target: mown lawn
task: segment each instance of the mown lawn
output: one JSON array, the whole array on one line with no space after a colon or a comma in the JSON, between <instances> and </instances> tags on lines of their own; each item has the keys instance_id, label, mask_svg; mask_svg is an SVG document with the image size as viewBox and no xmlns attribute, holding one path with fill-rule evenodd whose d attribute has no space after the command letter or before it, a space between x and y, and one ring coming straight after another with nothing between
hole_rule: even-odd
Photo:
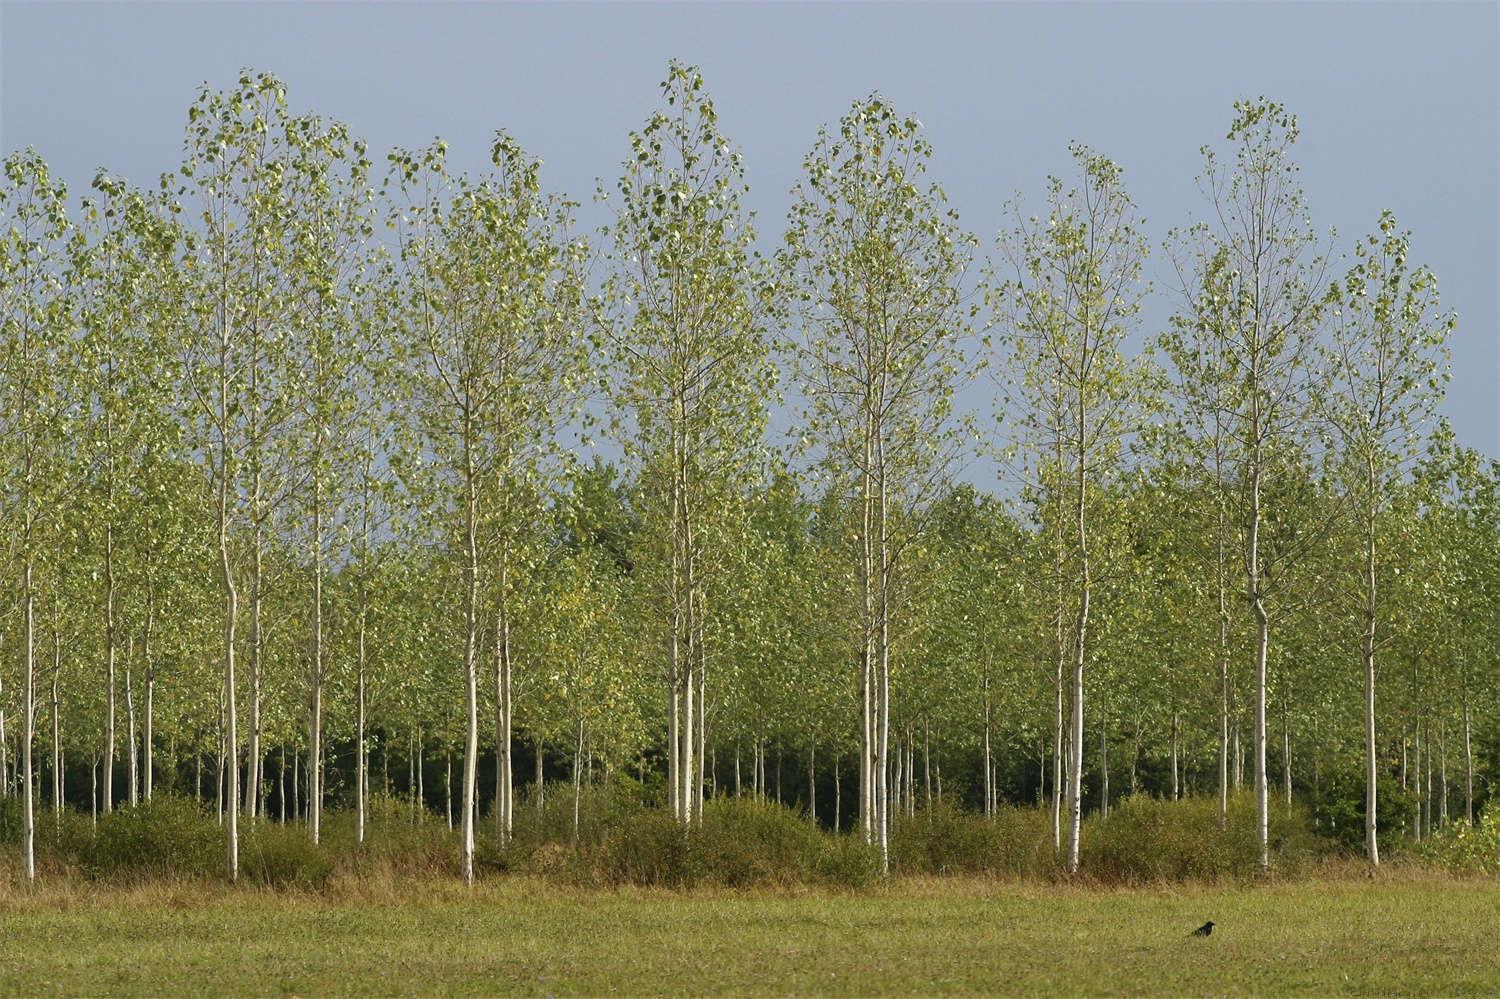
<instances>
[{"instance_id":1,"label":"mown lawn","mask_svg":"<svg viewBox=\"0 0 1500 999\"><path fill-rule=\"evenodd\" d=\"M1250 887L1101 890L954 880L904 882L866 893L571 891L519 878L483 885L470 894L453 885L295 897L197 886L59 891L0 899L0 995L170 995L703 994L920 993L1125 994L1500 994L1500 882L1381 879ZM1208 918L1219 925L1209 939L1190 939L1187 932Z\"/></svg>"}]
</instances>

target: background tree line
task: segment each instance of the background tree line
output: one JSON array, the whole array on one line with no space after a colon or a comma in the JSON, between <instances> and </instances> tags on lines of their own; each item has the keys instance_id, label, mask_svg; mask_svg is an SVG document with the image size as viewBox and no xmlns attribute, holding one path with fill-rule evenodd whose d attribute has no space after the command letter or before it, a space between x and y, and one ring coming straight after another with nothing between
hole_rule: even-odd
<instances>
[{"instance_id":1,"label":"background tree line","mask_svg":"<svg viewBox=\"0 0 1500 999\"><path fill-rule=\"evenodd\" d=\"M1331 830L1357 833L1373 863L1384 840L1476 817L1500 763L1500 469L1436 422L1453 322L1389 212L1342 256L1313 226L1295 173L1296 118L1266 99L1237 104L1226 140L1203 150L1202 201L1161 249L1150 246L1119 165L1080 145L1066 174L1011 207L988 254L925 173L933 153L917 120L872 94L814 138L777 253L760 254L742 168L696 69L673 63L656 109L627 140L608 227L587 234L514 138L497 132L485 175L454 174L443 144L373 156L339 121L290 111L281 81L251 72L190 106L179 171L142 188L102 171L77 200L30 149L6 156L0 253L0 794L21 798L29 872L39 813L69 806L106 813L168 790L216 802L233 877L240 821L301 821L316 842L326 806L353 809L359 838L372 794L403 795L458 827L467 880L482 817L505 843L522 786L540 804L549 780L572 783L624 782L692 827L714 795L752 795L797 805L887 852L891 818L948 798L990 815L1008 801L1050 808L1055 850L1075 870L1081 815L1126 794L1218 795L1253 789L1263 867L1273 798L1305 797ZM992 494L961 481L964 460L993 457L1004 473ZM995 389L992 409L959 412L954 392L978 377ZM1171 322L1146 329L1140 307L1154 293L1172 296ZM775 406L795 413L796 439L774 445L767 422ZM584 462L568 441L598 437L620 460ZM1149 253L1169 258L1170 287L1144 285Z\"/></svg>"}]
</instances>

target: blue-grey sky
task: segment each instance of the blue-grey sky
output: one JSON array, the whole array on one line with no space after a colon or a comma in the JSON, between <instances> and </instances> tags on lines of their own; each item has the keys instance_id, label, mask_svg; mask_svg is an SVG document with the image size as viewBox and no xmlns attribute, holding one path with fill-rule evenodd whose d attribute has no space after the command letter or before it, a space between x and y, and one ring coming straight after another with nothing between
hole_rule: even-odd
<instances>
[{"instance_id":1,"label":"blue-grey sky","mask_svg":"<svg viewBox=\"0 0 1500 999\"><path fill-rule=\"evenodd\" d=\"M143 183L177 165L186 109L200 83L229 86L242 66L273 71L288 83L290 103L345 120L378 150L445 137L455 166L482 169L494 129L505 128L545 162L546 183L585 202L582 222L602 221L590 200L597 178L614 178L632 129L657 105L657 86L671 57L701 65L725 130L745 153L759 227L768 245L778 238L792 184L819 125L836 121L851 101L876 89L922 120L936 149L934 172L969 228L992 239L1009 198L1039 199L1045 175L1069 170L1066 144L1080 139L1119 161L1158 246L1169 228L1200 218L1207 206L1195 183L1202 144L1222 141L1235 98L1265 94L1287 104L1301 119L1299 158L1315 225L1337 228L1342 251L1389 207L1414 234L1414 256L1437 270L1445 306L1459 313L1452 385L1444 409L1464 442L1500 456L1500 4L1276 4L758 5L255 4L27 3L0 0L0 148L34 146L78 189L102 166ZM1165 257L1158 252L1152 269L1159 288L1149 322L1160 323L1170 305ZM963 401L982 409L984 388L974 386Z\"/></svg>"}]
</instances>

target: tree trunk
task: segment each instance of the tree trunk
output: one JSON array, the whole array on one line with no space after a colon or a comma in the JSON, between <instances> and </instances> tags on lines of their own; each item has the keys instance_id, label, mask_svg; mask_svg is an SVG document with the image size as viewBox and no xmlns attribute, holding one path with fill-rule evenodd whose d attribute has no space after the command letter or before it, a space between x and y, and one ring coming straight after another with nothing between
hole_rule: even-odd
<instances>
[{"instance_id":1,"label":"tree trunk","mask_svg":"<svg viewBox=\"0 0 1500 999\"><path fill-rule=\"evenodd\" d=\"M137 732L133 693L133 685L131 661L133 657L133 638L127 641L128 650L125 666L125 686L127 718L128 751L127 755L128 769L128 791L127 798L132 808L138 804L139 771L139 757L137 745Z\"/></svg>"},{"instance_id":2,"label":"tree trunk","mask_svg":"<svg viewBox=\"0 0 1500 999\"><path fill-rule=\"evenodd\" d=\"M151 639L154 621L154 594L148 590L146 621L143 636L143 655L146 672L144 706L143 761L144 797L148 803L152 800L154 784L154 705L155 671L151 647Z\"/></svg>"},{"instance_id":3,"label":"tree trunk","mask_svg":"<svg viewBox=\"0 0 1500 999\"><path fill-rule=\"evenodd\" d=\"M543 815L545 791L544 786L544 739L538 734L534 739L535 747L535 767L534 788L536 801L535 806L539 825Z\"/></svg>"},{"instance_id":4,"label":"tree trunk","mask_svg":"<svg viewBox=\"0 0 1500 999\"><path fill-rule=\"evenodd\" d=\"M23 850L25 874L28 882L35 881L35 815L33 765L35 706L35 637L32 541L32 519L30 485L31 475L29 443L25 479L26 479L24 542L26 552L23 570L23 654L22 743L21 749L23 818Z\"/></svg>"},{"instance_id":5,"label":"tree trunk","mask_svg":"<svg viewBox=\"0 0 1500 999\"><path fill-rule=\"evenodd\" d=\"M478 587L479 583L477 470L472 445L474 434L472 409L465 398L463 445L464 449L466 500L465 521L466 562L465 567L465 643L466 737L464 758L461 847L461 867L463 880L468 887L474 885L475 815L477 792L478 721L477 639L478 635Z\"/></svg>"},{"instance_id":6,"label":"tree trunk","mask_svg":"<svg viewBox=\"0 0 1500 999\"><path fill-rule=\"evenodd\" d=\"M816 825L817 819L816 794L816 772L815 767L816 739L810 741L808 763L808 803L807 808L808 814Z\"/></svg>"},{"instance_id":7,"label":"tree trunk","mask_svg":"<svg viewBox=\"0 0 1500 999\"><path fill-rule=\"evenodd\" d=\"M52 791L54 817L57 822L61 820L64 798L64 782L61 741L59 683L61 650L60 637L54 632L54 671L51 686L51 719L52 738L51 749L53 786Z\"/></svg>"},{"instance_id":8,"label":"tree trunk","mask_svg":"<svg viewBox=\"0 0 1500 999\"><path fill-rule=\"evenodd\" d=\"M1471 827L1474 823L1473 800L1473 762L1469 703L1467 685L1463 692L1462 706L1465 771L1465 820Z\"/></svg>"},{"instance_id":9,"label":"tree trunk","mask_svg":"<svg viewBox=\"0 0 1500 999\"><path fill-rule=\"evenodd\" d=\"M1107 737L1107 716L1101 709L1100 728L1101 797L1100 814L1102 818L1107 818L1109 813L1109 759Z\"/></svg>"},{"instance_id":10,"label":"tree trunk","mask_svg":"<svg viewBox=\"0 0 1500 999\"><path fill-rule=\"evenodd\" d=\"M116 585L113 562L113 524L107 522L105 526L105 544L104 563L105 601L104 606L105 628L105 756L103 772L103 787L102 810L105 814L111 813L113 806L113 769L116 752L115 718L116 714L116 648L115 603Z\"/></svg>"},{"instance_id":11,"label":"tree trunk","mask_svg":"<svg viewBox=\"0 0 1500 999\"><path fill-rule=\"evenodd\" d=\"M841 786L840 757L836 755L833 769L835 795L834 806L833 830L835 834L841 833Z\"/></svg>"},{"instance_id":12,"label":"tree trunk","mask_svg":"<svg viewBox=\"0 0 1500 999\"><path fill-rule=\"evenodd\" d=\"M322 594L323 574L322 529L321 451L315 448L313 458L312 483L312 533L313 583L310 642L311 646L309 718L308 818L310 838L315 845L320 841L322 793L322 757L323 628L322 623ZM258 760L252 757L248 762L256 772L251 778L258 785ZM259 796L252 791L250 797L253 802Z\"/></svg>"},{"instance_id":13,"label":"tree trunk","mask_svg":"<svg viewBox=\"0 0 1500 999\"><path fill-rule=\"evenodd\" d=\"M1376 669L1375 652L1377 617L1377 584L1375 554L1375 527L1373 511L1374 483L1373 464L1367 463L1367 483L1370 505L1366 512L1365 535L1365 600L1362 645L1364 672L1364 700L1363 709L1366 789L1365 798L1365 845L1368 859L1372 865L1378 865L1377 818L1378 759L1376 745Z\"/></svg>"},{"instance_id":14,"label":"tree trunk","mask_svg":"<svg viewBox=\"0 0 1500 999\"><path fill-rule=\"evenodd\" d=\"M358 597L356 649L356 761L356 812L355 819L356 843L364 843L368 790L367 720L366 716L367 654L366 642L367 622L366 594L362 580Z\"/></svg>"},{"instance_id":15,"label":"tree trunk","mask_svg":"<svg viewBox=\"0 0 1500 999\"><path fill-rule=\"evenodd\" d=\"M579 837L582 778L582 759L584 751L584 723L580 717L577 727L577 739L573 763L573 786L572 845L577 848Z\"/></svg>"}]
</instances>

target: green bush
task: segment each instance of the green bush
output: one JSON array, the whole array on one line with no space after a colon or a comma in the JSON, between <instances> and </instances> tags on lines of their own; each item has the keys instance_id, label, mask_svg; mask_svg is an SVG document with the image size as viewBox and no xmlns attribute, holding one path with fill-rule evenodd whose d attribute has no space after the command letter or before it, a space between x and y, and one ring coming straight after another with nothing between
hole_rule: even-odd
<instances>
[{"instance_id":1,"label":"green bush","mask_svg":"<svg viewBox=\"0 0 1500 999\"><path fill-rule=\"evenodd\" d=\"M119 879L181 879L223 876L227 863L223 830L191 799L159 794L149 801L101 815L91 836L80 836L68 846L77 852L78 867L89 877Z\"/></svg>"},{"instance_id":2,"label":"green bush","mask_svg":"<svg viewBox=\"0 0 1500 999\"><path fill-rule=\"evenodd\" d=\"M881 877L879 851L874 847L865 843L857 836L836 835L827 837L814 862L811 878L825 885L848 888L865 888L877 882Z\"/></svg>"},{"instance_id":3,"label":"green bush","mask_svg":"<svg viewBox=\"0 0 1500 999\"><path fill-rule=\"evenodd\" d=\"M809 819L784 806L744 799L722 798L706 802L702 822L686 830L667 812L639 810L611 827L598 846L584 852L583 869L593 869L605 882L676 887L709 884L732 887L798 883L811 880L861 880L860 861L842 849L830 854L829 839Z\"/></svg>"},{"instance_id":4,"label":"green bush","mask_svg":"<svg viewBox=\"0 0 1500 999\"><path fill-rule=\"evenodd\" d=\"M1414 848L1416 855L1449 871L1468 874L1500 875L1500 806L1491 805L1481 817L1476 827L1461 819L1444 826Z\"/></svg>"},{"instance_id":5,"label":"green bush","mask_svg":"<svg viewBox=\"0 0 1500 999\"><path fill-rule=\"evenodd\" d=\"M599 848L597 867L605 880L612 883L670 887L683 887L696 883L698 872L694 868L688 833L671 814L659 811L650 811L629 817L617 827Z\"/></svg>"},{"instance_id":6,"label":"green bush","mask_svg":"<svg viewBox=\"0 0 1500 999\"><path fill-rule=\"evenodd\" d=\"M1020 877L1047 875L1056 869L1050 834L1050 816L1044 809L1004 806L990 817L963 811L947 802L908 816L895 816L891 839L892 868L898 873L910 875L999 874Z\"/></svg>"},{"instance_id":7,"label":"green bush","mask_svg":"<svg viewBox=\"0 0 1500 999\"><path fill-rule=\"evenodd\" d=\"M333 853L327 845L313 845L305 827L286 826L261 820L241 826L239 863L240 879L246 883L278 888L318 889L325 885L335 869Z\"/></svg>"},{"instance_id":8,"label":"green bush","mask_svg":"<svg viewBox=\"0 0 1500 999\"><path fill-rule=\"evenodd\" d=\"M776 883L788 884L806 880L810 877L823 847L823 835L811 820L787 807L745 798L720 798L706 803L701 827L694 830L690 840L696 866L703 879L715 884L736 887Z\"/></svg>"},{"instance_id":9,"label":"green bush","mask_svg":"<svg viewBox=\"0 0 1500 999\"><path fill-rule=\"evenodd\" d=\"M1259 857L1253 796L1247 793L1231 796L1225 828L1220 828L1218 802L1216 798L1190 798L1173 802L1142 796L1126 797L1114 806L1106 819L1092 818L1083 825L1080 847L1080 869L1089 876L1106 881L1129 883L1247 878L1258 872ZM1271 803L1268 839L1273 864L1280 873L1294 873L1314 857L1327 852L1327 844L1312 833L1303 807Z\"/></svg>"},{"instance_id":10,"label":"green bush","mask_svg":"<svg viewBox=\"0 0 1500 999\"><path fill-rule=\"evenodd\" d=\"M0 844L18 844L22 841L24 832L23 809L23 804L19 797L5 797L0 799Z\"/></svg>"}]
</instances>

